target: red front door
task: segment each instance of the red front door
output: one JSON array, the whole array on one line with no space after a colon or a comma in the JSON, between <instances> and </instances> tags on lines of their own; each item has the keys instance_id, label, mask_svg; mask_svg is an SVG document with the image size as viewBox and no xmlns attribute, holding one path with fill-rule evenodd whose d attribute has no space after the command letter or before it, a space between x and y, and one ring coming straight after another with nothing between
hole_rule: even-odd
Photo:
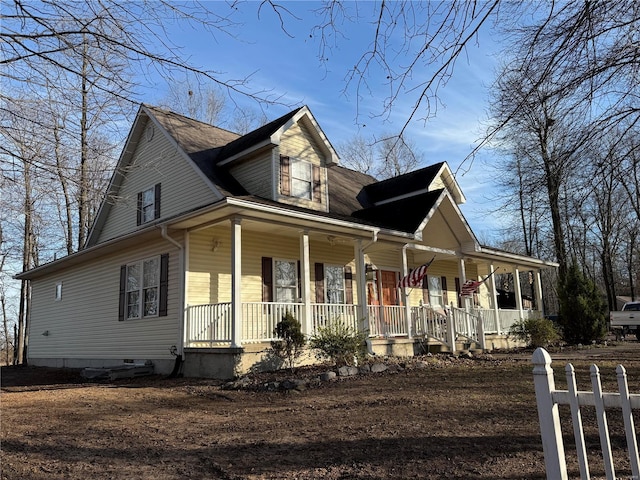
<instances>
[{"instance_id":1,"label":"red front door","mask_svg":"<svg viewBox=\"0 0 640 480\"><path fill-rule=\"evenodd\" d=\"M397 286L397 279L396 272L390 271L380 271L381 297L381 304L389 306L392 305L398 305Z\"/></svg>"}]
</instances>

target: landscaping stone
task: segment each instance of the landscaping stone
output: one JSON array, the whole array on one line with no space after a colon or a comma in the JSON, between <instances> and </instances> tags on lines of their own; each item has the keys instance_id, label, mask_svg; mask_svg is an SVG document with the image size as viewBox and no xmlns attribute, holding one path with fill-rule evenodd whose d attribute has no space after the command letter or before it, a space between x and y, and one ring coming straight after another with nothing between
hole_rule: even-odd
<instances>
[{"instance_id":1,"label":"landscaping stone","mask_svg":"<svg viewBox=\"0 0 640 480\"><path fill-rule=\"evenodd\" d=\"M341 376L350 376L357 375L358 373L358 369L357 367L349 366L343 366L338 369L338 375Z\"/></svg>"},{"instance_id":2,"label":"landscaping stone","mask_svg":"<svg viewBox=\"0 0 640 480\"><path fill-rule=\"evenodd\" d=\"M371 368L369 364L365 364L359 367L359 373L362 374L367 374L371 373Z\"/></svg>"},{"instance_id":3,"label":"landscaping stone","mask_svg":"<svg viewBox=\"0 0 640 480\"><path fill-rule=\"evenodd\" d=\"M371 372L374 373L380 373L385 371L389 368L383 363L374 363L371 367Z\"/></svg>"},{"instance_id":4,"label":"landscaping stone","mask_svg":"<svg viewBox=\"0 0 640 480\"><path fill-rule=\"evenodd\" d=\"M319 377L321 381L328 381L336 378L336 373L332 371L328 371L323 373Z\"/></svg>"}]
</instances>

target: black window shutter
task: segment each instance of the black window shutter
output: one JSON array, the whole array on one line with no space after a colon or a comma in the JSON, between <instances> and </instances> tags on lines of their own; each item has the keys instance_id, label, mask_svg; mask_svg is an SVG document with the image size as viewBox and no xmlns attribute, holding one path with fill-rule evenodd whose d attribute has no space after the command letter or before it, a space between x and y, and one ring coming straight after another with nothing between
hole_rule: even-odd
<instances>
[{"instance_id":1,"label":"black window shutter","mask_svg":"<svg viewBox=\"0 0 640 480\"><path fill-rule=\"evenodd\" d=\"M282 195L291 196L291 186L290 165L290 161L289 157L285 156L280 156L280 192Z\"/></svg>"},{"instance_id":2,"label":"black window shutter","mask_svg":"<svg viewBox=\"0 0 640 480\"><path fill-rule=\"evenodd\" d=\"M139 192L137 196L137 224L138 226L142 224L142 209L143 193Z\"/></svg>"},{"instance_id":3,"label":"black window shutter","mask_svg":"<svg viewBox=\"0 0 640 480\"><path fill-rule=\"evenodd\" d=\"M460 279L459 277L455 277L455 286L457 301L457 305L460 309L462 306L462 299L460 295L461 291Z\"/></svg>"},{"instance_id":4,"label":"black window shutter","mask_svg":"<svg viewBox=\"0 0 640 480\"><path fill-rule=\"evenodd\" d=\"M272 270L273 266L271 257L262 257L262 302L273 302L273 275Z\"/></svg>"},{"instance_id":5,"label":"black window shutter","mask_svg":"<svg viewBox=\"0 0 640 480\"><path fill-rule=\"evenodd\" d=\"M442 295L443 301L443 305L448 305L448 298L447 285L447 281L446 276L442 276L441 279Z\"/></svg>"},{"instance_id":6,"label":"black window shutter","mask_svg":"<svg viewBox=\"0 0 640 480\"><path fill-rule=\"evenodd\" d=\"M424 304L428 304L430 303L429 294L429 290L428 286L429 286L428 280L428 276L426 275L425 275L422 280L422 286L423 302Z\"/></svg>"},{"instance_id":7,"label":"black window shutter","mask_svg":"<svg viewBox=\"0 0 640 480\"><path fill-rule=\"evenodd\" d=\"M159 316L167 316L168 296L168 278L169 254L161 254L160 271L160 280L159 303Z\"/></svg>"},{"instance_id":8,"label":"black window shutter","mask_svg":"<svg viewBox=\"0 0 640 480\"><path fill-rule=\"evenodd\" d=\"M118 321L125 321L126 299L126 295L127 273L127 269L126 265L122 265L120 269L120 275L119 298L118 317Z\"/></svg>"},{"instance_id":9,"label":"black window shutter","mask_svg":"<svg viewBox=\"0 0 640 480\"><path fill-rule=\"evenodd\" d=\"M353 276L351 266L345 266L344 270L345 292L345 304L353 304L353 289L352 280Z\"/></svg>"},{"instance_id":10,"label":"black window shutter","mask_svg":"<svg viewBox=\"0 0 640 480\"><path fill-rule=\"evenodd\" d=\"M155 185L154 200L154 219L156 219L160 218L161 212L161 184L159 183Z\"/></svg>"},{"instance_id":11,"label":"black window shutter","mask_svg":"<svg viewBox=\"0 0 640 480\"><path fill-rule=\"evenodd\" d=\"M315 263L315 291L316 303L325 303L324 280L324 265L321 263Z\"/></svg>"},{"instance_id":12,"label":"black window shutter","mask_svg":"<svg viewBox=\"0 0 640 480\"><path fill-rule=\"evenodd\" d=\"M298 282L297 286L298 298L301 299L302 297L302 293L301 286L302 288L301 281L302 281L301 276L301 265L300 261L297 261L297 278Z\"/></svg>"},{"instance_id":13,"label":"black window shutter","mask_svg":"<svg viewBox=\"0 0 640 480\"><path fill-rule=\"evenodd\" d=\"M321 174L320 167L314 165L312 166L313 190L313 201L318 202L322 202L321 187Z\"/></svg>"}]
</instances>

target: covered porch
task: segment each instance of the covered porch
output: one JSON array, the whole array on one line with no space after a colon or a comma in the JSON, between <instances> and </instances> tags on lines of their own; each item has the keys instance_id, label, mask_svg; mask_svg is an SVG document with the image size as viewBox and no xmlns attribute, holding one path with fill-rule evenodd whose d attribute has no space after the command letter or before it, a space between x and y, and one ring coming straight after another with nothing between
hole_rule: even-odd
<instances>
[{"instance_id":1,"label":"covered porch","mask_svg":"<svg viewBox=\"0 0 640 480\"><path fill-rule=\"evenodd\" d=\"M488 335L505 336L516 321L542 315L538 310L523 310L476 308L465 309L453 306L436 310L426 305L412 306L367 305L365 316L360 315L358 305L336 304L314 304L310 305L310 321L302 323L305 336L311 337L321 328L333 322L340 322L356 331L366 331L370 339L414 338L443 346L445 351L456 352L456 341L464 340L476 343L482 350L489 350L493 347L485 341ZM267 343L276 339L273 333L277 324L287 312L298 319L304 318L305 305L301 303L245 302L241 303L242 325L240 329L234 329L231 302L217 304L191 305L186 310L185 348L220 348L250 344ZM241 336L234 338L234 332Z\"/></svg>"}]
</instances>

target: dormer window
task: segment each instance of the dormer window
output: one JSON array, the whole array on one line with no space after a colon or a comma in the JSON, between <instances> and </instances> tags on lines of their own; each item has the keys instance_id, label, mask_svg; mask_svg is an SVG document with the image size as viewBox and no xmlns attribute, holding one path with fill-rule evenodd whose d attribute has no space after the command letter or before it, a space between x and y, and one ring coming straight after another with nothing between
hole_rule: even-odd
<instances>
[{"instance_id":1,"label":"dormer window","mask_svg":"<svg viewBox=\"0 0 640 480\"><path fill-rule=\"evenodd\" d=\"M285 156L281 156L281 184L280 193L283 195L312 201L321 202L322 195L321 194L320 169L318 166L306 161Z\"/></svg>"},{"instance_id":2,"label":"dormer window","mask_svg":"<svg viewBox=\"0 0 640 480\"><path fill-rule=\"evenodd\" d=\"M309 162L293 159L291 161L291 195L295 197L311 200L312 184L312 166Z\"/></svg>"},{"instance_id":3,"label":"dormer window","mask_svg":"<svg viewBox=\"0 0 640 480\"><path fill-rule=\"evenodd\" d=\"M139 225L150 222L160 217L160 184L156 184L155 186L138 193L137 207L137 225Z\"/></svg>"}]
</instances>

